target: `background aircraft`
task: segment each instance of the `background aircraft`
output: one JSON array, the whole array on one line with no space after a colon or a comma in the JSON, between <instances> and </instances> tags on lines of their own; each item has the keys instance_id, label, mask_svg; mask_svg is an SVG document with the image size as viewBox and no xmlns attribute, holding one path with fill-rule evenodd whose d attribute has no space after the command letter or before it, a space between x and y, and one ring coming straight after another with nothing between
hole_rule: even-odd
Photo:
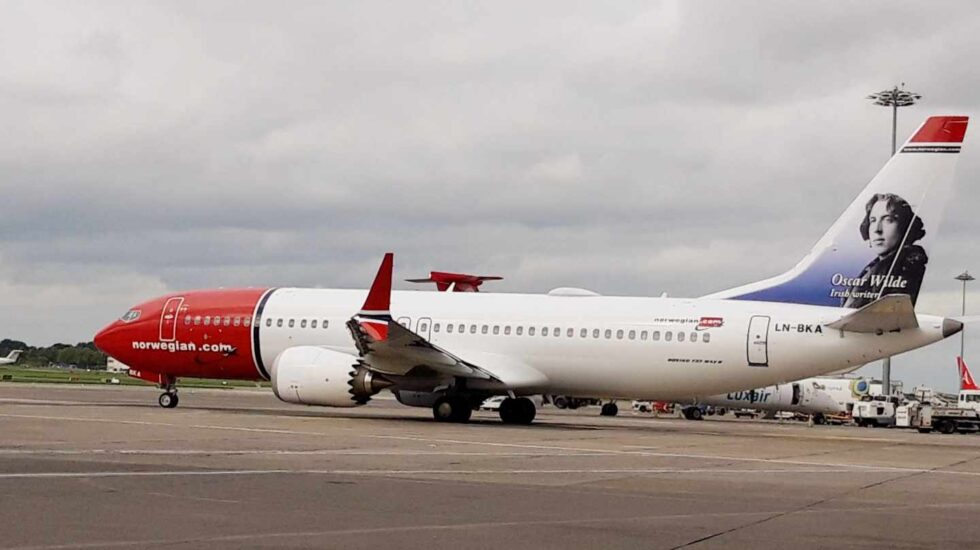
<instances>
[{"instance_id":1,"label":"background aircraft","mask_svg":"<svg viewBox=\"0 0 980 550\"><path fill-rule=\"evenodd\" d=\"M23 350L14 350L9 353L6 357L0 359L0 365L12 364L16 363L19 357L23 352Z\"/></svg>"}]
</instances>

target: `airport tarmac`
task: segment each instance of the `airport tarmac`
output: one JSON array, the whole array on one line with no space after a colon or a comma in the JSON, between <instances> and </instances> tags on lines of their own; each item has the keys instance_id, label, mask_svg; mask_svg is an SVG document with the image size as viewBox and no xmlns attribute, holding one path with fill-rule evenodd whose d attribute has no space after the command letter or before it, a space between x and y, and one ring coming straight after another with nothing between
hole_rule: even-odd
<instances>
[{"instance_id":1,"label":"airport tarmac","mask_svg":"<svg viewBox=\"0 0 980 550\"><path fill-rule=\"evenodd\" d=\"M387 398L358 409L307 408L283 404L267 391L184 390L177 410L160 409L152 388L0 384L0 548L306 548L678 548L977 547L980 536L980 435L921 434L911 431L728 420L696 422L625 412L615 418L599 418L596 407L567 412L544 408L533 426L504 426L492 412L477 412L469 425L432 422L429 410L406 408Z\"/></svg>"}]
</instances>

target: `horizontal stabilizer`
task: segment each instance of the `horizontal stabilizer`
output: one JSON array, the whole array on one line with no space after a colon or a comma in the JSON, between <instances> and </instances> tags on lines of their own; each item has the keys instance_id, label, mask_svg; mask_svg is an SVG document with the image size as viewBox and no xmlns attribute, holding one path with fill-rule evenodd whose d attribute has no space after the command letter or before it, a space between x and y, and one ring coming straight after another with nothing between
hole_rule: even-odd
<instances>
[{"instance_id":1,"label":"horizontal stabilizer","mask_svg":"<svg viewBox=\"0 0 980 550\"><path fill-rule=\"evenodd\" d=\"M866 333L882 333L919 327L910 296L903 294L895 294L885 296L824 326L849 332Z\"/></svg>"}]
</instances>

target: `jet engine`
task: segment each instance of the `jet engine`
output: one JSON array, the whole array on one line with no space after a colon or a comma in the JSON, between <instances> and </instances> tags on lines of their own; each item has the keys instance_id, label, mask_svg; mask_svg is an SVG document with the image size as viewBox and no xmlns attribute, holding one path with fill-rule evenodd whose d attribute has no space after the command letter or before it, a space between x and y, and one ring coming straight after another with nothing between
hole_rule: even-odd
<instances>
[{"instance_id":1,"label":"jet engine","mask_svg":"<svg viewBox=\"0 0 980 550\"><path fill-rule=\"evenodd\" d=\"M393 384L382 377L363 367L357 357L316 346L298 346L285 349L274 361L271 372L271 380L274 393L280 400L292 403L337 407L353 407L367 403L371 396Z\"/></svg>"}]
</instances>

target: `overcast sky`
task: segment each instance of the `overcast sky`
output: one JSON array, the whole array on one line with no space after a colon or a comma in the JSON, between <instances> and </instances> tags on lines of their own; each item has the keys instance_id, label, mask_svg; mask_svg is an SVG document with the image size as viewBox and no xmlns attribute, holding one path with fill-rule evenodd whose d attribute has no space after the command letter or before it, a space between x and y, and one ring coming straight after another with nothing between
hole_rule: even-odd
<instances>
[{"instance_id":1,"label":"overcast sky","mask_svg":"<svg viewBox=\"0 0 980 550\"><path fill-rule=\"evenodd\" d=\"M488 291L545 292L557 286L581 286L609 295L698 296L776 274L793 266L886 161L890 146L890 110L873 106L864 96L902 82L925 98L899 114L900 142L929 114L980 114L980 7L974 2L568 2L133 2L0 2L0 335L37 345L84 341L134 303L174 290L223 286L282 286L367 287L383 252L396 251L396 278L425 275L431 269L503 275ZM980 147L973 127L961 155L954 199L931 257L917 310L940 314L959 313L961 290L953 276L967 268L980 274ZM896 378L955 390L958 338L894 359ZM980 338L967 337L967 356L980 369ZM980 285L967 298L980 313Z\"/></svg>"}]
</instances>

